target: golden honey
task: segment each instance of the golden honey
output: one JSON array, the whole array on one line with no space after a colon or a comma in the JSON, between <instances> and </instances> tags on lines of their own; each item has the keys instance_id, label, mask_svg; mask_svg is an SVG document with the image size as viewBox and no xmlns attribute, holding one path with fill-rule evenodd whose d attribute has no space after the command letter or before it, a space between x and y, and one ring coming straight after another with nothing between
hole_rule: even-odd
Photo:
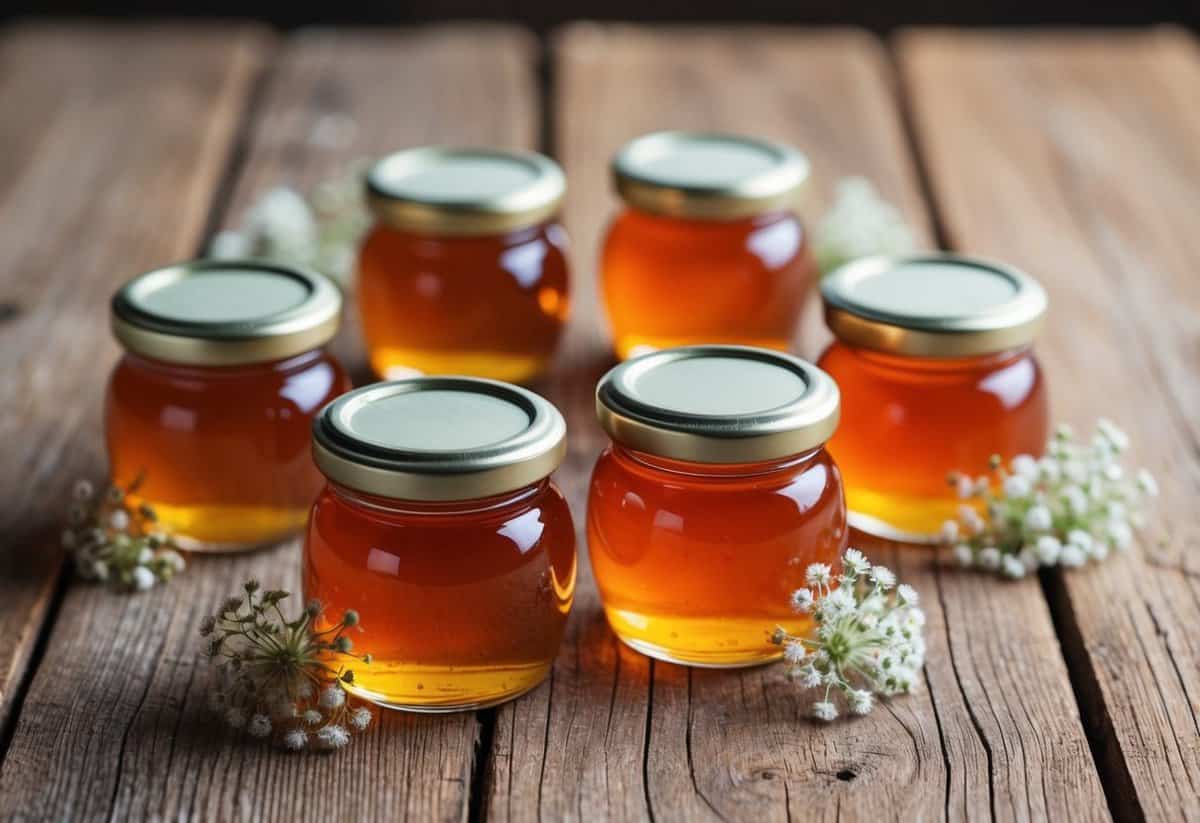
<instances>
[{"instance_id":1,"label":"golden honey","mask_svg":"<svg viewBox=\"0 0 1200 823\"><path fill-rule=\"evenodd\" d=\"M777 625L803 635L811 619L790 609L790 593L803 586L806 568L817 561L835 566L848 540L846 509L839 470L822 445L837 424L838 394L832 381L813 366L785 355L742 347L708 346L666 350L629 361L606 376L598 389L598 412L615 443L599 457L591 478L587 520L589 554L608 622L620 640L645 654L674 662L711 667L744 666L776 659L781 652L769 639Z\"/></svg>"},{"instance_id":2,"label":"golden honey","mask_svg":"<svg viewBox=\"0 0 1200 823\"><path fill-rule=\"evenodd\" d=\"M816 280L817 272L807 233L792 207L808 171L805 158L788 148L763 141L731 136L668 132L643 136L624 147L612 163L617 190L627 205L610 226L602 248L601 287L616 352L621 359L658 349L692 344L727 343L787 350L807 295Z\"/></svg>"},{"instance_id":3,"label":"golden honey","mask_svg":"<svg viewBox=\"0 0 1200 823\"><path fill-rule=\"evenodd\" d=\"M367 177L369 201L378 219L361 244L358 261L359 312L373 370L384 379L426 374L464 374L522 383L542 373L551 361L569 312L567 237L555 216L565 187L560 169L547 158L531 153L429 148L396 153L379 161Z\"/></svg>"},{"instance_id":4,"label":"golden honey","mask_svg":"<svg viewBox=\"0 0 1200 823\"><path fill-rule=\"evenodd\" d=\"M127 350L110 377L106 400L106 436L112 482L125 488L137 480L136 501L152 504L163 527L185 548L225 552L278 541L300 531L323 480L310 460L310 427L316 411L351 386L341 366L321 347L337 328L340 300L336 288L318 275L283 267L208 261L160 269L133 280L114 299L114 329Z\"/></svg>"},{"instance_id":5,"label":"golden honey","mask_svg":"<svg viewBox=\"0 0 1200 823\"><path fill-rule=\"evenodd\" d=\"M547 676L561 641L574 594L576 563L574 528L567 502L547 477L563 456L565 424L549 402L513 386L465 378L420 378L373 385L347 395L322 413L314 432L314 455L329 481L313 508L304 551L303 574L305 597L318 599L332 615L354 608L362 620L355 647L372 655L372 663L356 668L352 691L383 706L423 712L453 711L494 705L529 691Z\"/></svg>"},{"instance_id":6,"label":"golden honey","mask_svg":"<svg viewBox=\"0 0 1200 823\"><path fill-rule=\"evenodd\" d=\"M1030 346L1047 305L1043 291L1031 278L1002 265L947 255L925 255L891 260L873 259L850 264L833 273L823 285L827 315L836 338L817 363L837 381L843 397L842 424L828 445L844 473L851 525L881 536L921 542L935 541L944 521L957 518L960 500L946 478L950 472L985 475L990 456L1041 455L1049 434L1049 404L1046 383Z\"/></svg>"}]
</instances>

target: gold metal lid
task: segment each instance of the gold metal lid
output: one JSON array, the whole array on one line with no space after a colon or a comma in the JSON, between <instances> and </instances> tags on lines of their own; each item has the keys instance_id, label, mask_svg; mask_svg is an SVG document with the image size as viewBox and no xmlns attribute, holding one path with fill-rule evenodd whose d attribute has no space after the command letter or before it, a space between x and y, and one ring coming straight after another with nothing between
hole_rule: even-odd
<instances>
[{"instance_id":1,"label":"gold metal lid","mask_svg":"<svg viewBox=\"0 0 1200 823\"><path fill-rule=\"evenodd\" d=\"M647 212L675 217L722 220L750 217L772 210L794 208L799 190L809 176L809 164L805 156L787 146L757 139L725 134L667 131L649 134L629 141L611 161L616 192L630 205Z\"/></svg>"},{"instance_id":2,"label":"gold metal lid","mask_svg":"<svg viewBox=\"0 0 1200 823\"><path fill-rule=\"evenodd\" d=\"M549 401L525 389L498 381L464 377L420 377L375 384L351 391L325 406L313 422L313 453L316 464L330 480L362 492L395 499L427 501L469 500L513 491L545 478L559 466L566 452L566 425L560 413Z\"/></svg>"},{"instance_id":3,"label":"gold metal lid","mask_svg":"<svg viewBox=\"0 0 1200 823\"><path fill-rule=\"evenodd\" d=\"M559 166L549 158L533 152L441 147L431 146L391 153L374 164L366 175L367 202L377 217L388 225L400 230L439 235L478 235L499 234L542 223L557 213L566 189L565 177Z\"/></svg>"},{"instance_id":4,"label":"gold metal lid","mask_svg":"<svg viewBox=\"0 0 1200 823\"><path fill-rule=\"evenodd\" d=\"M127 350L158 360L189 365L221 366L275 361L317 348L329 341L339 328L342 301L339 289L321 274L294 267L252 260L199 260L167 266L140 275L123 286L111 300L111 324L115 336Z\"/></svg>"},{"instance_id":5,"label":"gold metal lid","mask_svg":"<svg viewBox=\"0 0 1200 823\"><path fill-rule=\"evenodd\" d=\"M661 350L622 363L608 372L597 386L596 405L599 422L614 440L636 450L664 457L702 463L725 464L761 462L802 453L823 445L836 429L840 412L839 388L830 376L809 362L778 352L742 346L704 345Z\"/></svg>"},{"instance_id":6,"label":"gold metal lid","mask_svg":"<svg viewBox=\"0 0 1200 823\"><path fill-rule=\"evenodd\" d=\"M1045 291L1035 280L1012 267L984 260L944 253L928 253L905 256L864 258L839 267L821 282L826 322L837 338L845 343L883 352L932 357L961 357L1000 352L1030 344L1042 326L1048 303Z\"/></svg>"}]
</instances>

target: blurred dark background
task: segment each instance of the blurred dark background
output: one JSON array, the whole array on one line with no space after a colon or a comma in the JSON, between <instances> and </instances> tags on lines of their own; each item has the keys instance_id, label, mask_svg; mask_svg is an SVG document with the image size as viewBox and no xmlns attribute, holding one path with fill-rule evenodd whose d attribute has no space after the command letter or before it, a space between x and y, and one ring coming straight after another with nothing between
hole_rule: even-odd
<instances>
[{"instance_id":1,"label":"blurred dark background","mask_svg":"<svg viewBox=\"0 0 1200 823\"><path fill-rule=\"evenodd\" d=\"M60 15L78 17L229 17L258 19L284 27L326 23L405 23L470 18L520 22L540 31L572 19L690 22L744 22L826 24L854 24L881 31L908 24L992 25L1069 24L1124 25L1169 22L1200 26L1200 0L1143 0L1139 2L1097 2L1093 0L959 0L904 0L900 2L872 2L868 0L442 0L396 0L392 2L275 0L113 0L103 5L79 0L10 0L0 13L4 17Z\"/></svg>"}]
</instances>

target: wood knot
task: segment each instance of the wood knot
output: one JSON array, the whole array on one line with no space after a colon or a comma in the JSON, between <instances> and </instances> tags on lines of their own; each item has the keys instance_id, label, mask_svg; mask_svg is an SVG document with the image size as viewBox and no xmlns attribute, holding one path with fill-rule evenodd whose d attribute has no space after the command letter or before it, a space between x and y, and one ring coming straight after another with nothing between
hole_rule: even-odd
<instances>
[{"instance_id":1,"label":"wood knot","mask_svg":"<svg viewBox=\"0 0 1200 823\"><path fill-rule=\"evenodd\" d=\"M0 301L0 324L6 323L12 321L19 315L21 311L19 307L16 303L8 301Z\"/></svg>"},{"instance_id":2,"label":"wood knot","mask_svg":"<svg viewBox=\"0 0 1200 823\"><path fill-rule=\"evenodd\" d=\"M846 768L839 771L836 774L837 779L844 782L850 782L857 778L858 774L854 770Z\"/></svg>"}]
</instances>

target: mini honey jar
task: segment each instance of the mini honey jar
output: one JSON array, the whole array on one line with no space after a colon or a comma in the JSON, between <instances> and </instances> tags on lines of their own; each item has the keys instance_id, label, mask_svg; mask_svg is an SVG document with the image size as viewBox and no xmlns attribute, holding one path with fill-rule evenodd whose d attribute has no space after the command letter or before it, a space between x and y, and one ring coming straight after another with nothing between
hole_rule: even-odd
<instances>
[{"instance_id":1,"label":"mini honey jar","mask_svg":"<svg viewBox=\"0 0 1200 823\"><path fill-rule=\"evenodd\" d=\"M847 543L846 509L839 470L823 446L837 426L840 401L836 384L823 371L797 358L767 350L730 346L699 346L660 351L619 364L600 381L596 397L598 419L614 442L598 459L591 480L587 519L590 558L608 622L622 641L644 654L672 662L715 667L747 666L777 658L781 649L769 639L777 625L797 634L807 631L809 618L790 609L790 593L803 586L807 565L820 561L834 567Z\"/></svg>"},{"instance_id":2,"label":"mini honey jar","mask_svg":"<svg viewBox=\"0 0 1200 823\"><path fill-rule=\"evenodd\" d=\"M339 290L323 276L293 267L255 262L201 261L160 268L133 279L114 296L111 306L112 329L126 351L110 376L106 404L106 434L112 481L121 487L136 485L135 500L153 505L161 525L183 546L192 550L231 551L267 544L300 532L322 481L308 454L311 419L321 407L351 386L342 368L324 348L339 326L342 302Z\"/></svg>"},{"instance_id":3,"label":"mini honey jar","mask_svg":"<svg viewBox=\"0 0 1200 823\"><path fill-rule=\"evenodd\" d=\"M691 344L726 343L786 350L791 342L805 298L817 275L807 233L792 208L808 175L808 164L803 155L783 145L732 135L662 132L639 137L622 148L611 163L616 190L627 206L612 222L603 246L601 271L602 289L617 355L622 359L658 349Z\"/></svg>"},{"instance_id":4,"label":"mini honey jar","mask_svg":"<svg viewBox=\"0 0 1200 823\"><path fill-rule=\"evenodd\" d=\"M866 258L841 267L821 282L826 321L836 338L818 362L839 383L843 399L842 424L829 446L845 474L851 525L879 536L916 542L935 541L943 521L956 518L960 501L946 480L951 471L985 475L990 456L1041 455L1048 437L1048 397L1042 374L1031 348L1047 308L1047 295L1036 281L1009 266L948 254L926 254L895 258Z\"/></svg>"},{"instance_id":5,"label":"mini honey jar","mask_svg":"<svg viewBox=\"0 0 1200 823\"><path fill-rule=\"evenodd\" d=\"M429 374L464 374L517 382L528 381L542 372L551 360L568 314L567 236L556 218L565 190L565 177L553 160L531 152L426 147L399 152L381 159L366 176L367 199L376 221L361 245L358 262L359 309L371 364L376 374L389 379Z\"/></svg>"},{"instance_id":6,"label":"mini honey jar","mask_svg":"<svg viewBox=\"0 0 1200 823\"><path fill-rule=\"evenodd\" d=\"M506 383L472 378L431 376L377 384L353 391L325 408L313 425L313 458L329 480L312 509L303 562L304 594L320 601L331 615L357 609L362 629L354 644L374 657L370 664L356 668L352 691L383 706L429 713L493 706L532 689L547 676L559 646L573 598L576 576L576 547L571 515L564 497L548 478L565 454L565 424L559 412L542 397Z\"/></svg>"}]
</instances>

